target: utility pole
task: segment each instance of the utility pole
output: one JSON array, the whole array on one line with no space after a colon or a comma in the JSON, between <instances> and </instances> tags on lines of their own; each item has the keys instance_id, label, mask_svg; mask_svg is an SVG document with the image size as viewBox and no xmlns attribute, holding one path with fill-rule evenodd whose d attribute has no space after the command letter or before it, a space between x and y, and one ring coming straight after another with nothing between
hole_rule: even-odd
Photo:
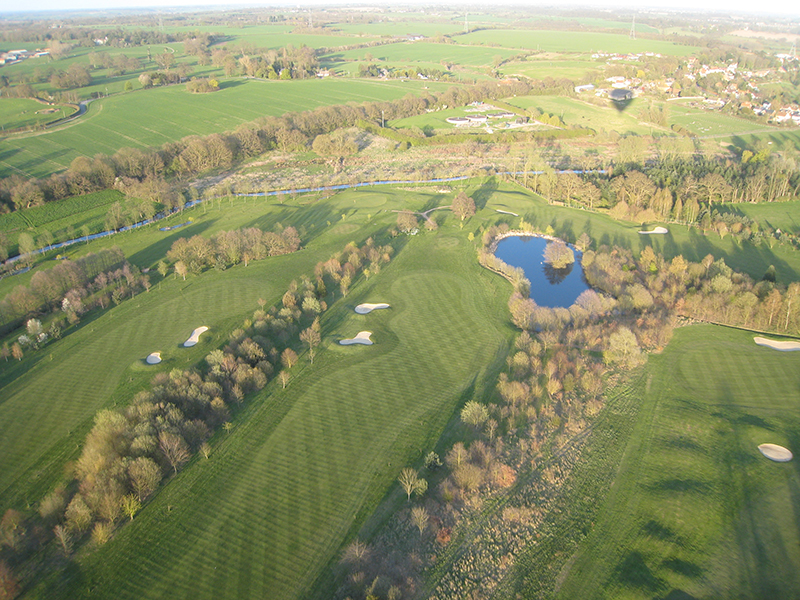
<instances>
[{"instance_id":1,"label":"utility pole","mask_svg":"<svg viewBox=\"0 0 800 600\"><path fill-rule=\"evenodd\" d=\"M382 118L382 128L386 127L385 126L384 111L385 110L381 110Z\"/></svg>"},{"instance_id":2,"label":"utility pole","mask_svg":"<svg viewBox=\"0 0 800 600\"><path fill-rule=\"evenodd\" d=\"M634 14L632 19L632 23L630 33L630 39L636 40L635 29L635 14Z\"/></svg>"},{"instance_id":3,"label":"utility pole","mask_svg":"<svg viewBox=\"0 0 800 600\"><path fill-rule=\"evenodd\" d=\"M468 17L468 13L465 13L465 22L464 29L465 33L469 33Z\"/></svg>"}]
</instances>

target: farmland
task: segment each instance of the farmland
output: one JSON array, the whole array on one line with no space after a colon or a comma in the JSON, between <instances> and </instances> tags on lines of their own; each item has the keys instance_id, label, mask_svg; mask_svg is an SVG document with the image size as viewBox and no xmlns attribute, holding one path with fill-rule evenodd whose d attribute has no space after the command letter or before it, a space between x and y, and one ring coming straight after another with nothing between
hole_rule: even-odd
<instances>
[{"instance_id":1,"label":"farmland","mask_svg":"<svg viewBox=\"0 0 800 600\"><path fill-rule=\"evenodd\" d=\"M78 121L55 130L33 136L8 138L0 155L0 174L5 176L21 171L40 177L66 169L74 158L81 156L93 156L98 153L111 154L124 147L151 147L178 140L189 135L202 135L234 129L239 124L269 115L277 116L292 111L299 111L349 102L382 101L401 98L409 93L421 93L423 83L394 81L385 82L362 80L355 82L335 79L319 82L315 80L278 81L261 81L240 79L222 82L220 91L212 94L191 94L182 86L172 86L108 97L92 103L90 111ZM430 89L445 89L446 85L433 82L426 84ZM154 102L160 107L158 111L153 111Z\"/></svg>"},{"instance_id":2,"label":"farmland","mask_svg":"<svg viewBox=\"0 0 800 600\"><path fill-rule=\"evenodd\" d=\"M797 501L798 473L794 466L772 463L760 455L756 446L768 442L796 447L800 416L796 402L798 356L755 346L750 333L709 326L698 326L679 330L663 355L651 357L639 384L640 414L626 446L619 477L600 511L593 531L565 569L566 578L557 597L608 597L649 598L658 595L703 597L709 595L746 598L797 597L798 531L793 516Z\"/></svg>"},{"instance_id":3,"label":"farmland","mask_svg":"<svg viewBox=\"0 0 800 600\"><path fill-rule=\"evenodd\" d=\"M669 124L677 124L696 135L720 137L727 136L739 136L751 133L759 133L764 131L764 125L740 118L711 111L683 106L677 103L670 103L669 110Z\"/></svg>"},{"instance_id":4,"label":"farmland","mask_svg":"<svg viewBox=\"0 0 800 600\"><path fill-rule=\"evenodd\" d=\"M483 48L474 46L447 44L439 44L427 42L402 42L404 43L389 44L373 48L350 50L329 55L322 60L350 62L364 60L367 53L371 54L376 60L398 63L403 63L411 67L416 62L438 63L441 70L445 64L454 64L470 67L488 67L492 65L495 57L499 56L505 59L517 53L508 49Z\"/></svg>"},{"instance_id":5,"label":"farmland","mask_svg":"<svg viewBox=\"0 0 800 600\"><path fill-rule=\"evenodd\" d=\"M498 46L504 48L514 48L539 51L584 54L595 52L622 53L656 52L666 55L683 56L695 52L696 48L659 40L631 39L627 35L604 33L582 32L565 32L542 30L483 30L459 36L459 43Z\"/></svg>"}]
</instances>

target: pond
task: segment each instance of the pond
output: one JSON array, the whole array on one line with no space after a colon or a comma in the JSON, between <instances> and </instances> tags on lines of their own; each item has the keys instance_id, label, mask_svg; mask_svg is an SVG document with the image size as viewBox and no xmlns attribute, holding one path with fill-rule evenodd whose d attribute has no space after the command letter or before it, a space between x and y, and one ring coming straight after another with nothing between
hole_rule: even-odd
<instances>
[{"instance_id":1,"label":"pond","mask_svg":"<svg viewBox=\"0 0 800 600\"><path fill-rule=\"evenodd\" d=\"M544 262L543 256L548 240L540 237L526 236L511 236L500 241L495 252L497 257L510 266L522 268L531 285L530 296L539 306L552 307L570 307L583 291L590 289L584 278L580 262L582 254L570 245L575 253L575 263L563 269L555 269Z\"/></svg>"}]
</instances>

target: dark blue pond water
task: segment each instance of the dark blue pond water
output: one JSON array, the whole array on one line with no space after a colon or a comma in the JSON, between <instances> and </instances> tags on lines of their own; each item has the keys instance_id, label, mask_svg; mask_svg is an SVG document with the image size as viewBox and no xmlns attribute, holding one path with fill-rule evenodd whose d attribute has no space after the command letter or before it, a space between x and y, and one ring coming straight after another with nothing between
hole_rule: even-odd
<instances>
[{"instance_id":1,"label":"dark blue pond water","mask_svg":"<svg viewBox=\"0 0 800 600\"><path fill-rule=\"evenodd\" d=\"M584 279L580 263L581 253L575 249L575 263L564 269L555 269L544 263L543 254L548 240L537 237L521 237L516 236L503 239L499 242L495 255L509 265L522 268L531 284L530 296L539 306L554 307L570 307L581 293L590 288Z\"/></svg>"}]
</instances>

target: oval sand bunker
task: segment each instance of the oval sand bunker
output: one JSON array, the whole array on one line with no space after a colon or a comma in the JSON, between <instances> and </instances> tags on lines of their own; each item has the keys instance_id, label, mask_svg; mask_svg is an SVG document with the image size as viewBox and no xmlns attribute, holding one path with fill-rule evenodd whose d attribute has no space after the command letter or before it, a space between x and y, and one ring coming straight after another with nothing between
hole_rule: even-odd
<instances>
[{"instance_id":1,"label":"oval sand bunker","mask_svg":"<svg viewBox=\"0 0 800 600\"><path fill-rule=\"evenodd\" d=\"M359 305L354 308L355 312L359 314L368 314L374 310L390 308L390 305L385 303L369 304L371 303L365 303Z\"/></svg>"},{"instance_id":2,"label":"oval sand bunker","mask_svg":"<svg viewBox=\"0 0 800 600\"><path fill-rule=\"evenodd\" d=\"M779 445L766 443L768 444L762 444L758 446L759 451L766 457L771 460L777 462L788 462L792 460L793 456L791 451Z\"/></svg>"},{"instance_id":3,"label":"oval sand bunker","mask_svg":"<svg viewBox=\"0 0 800 600\"><path fill-rule=\"evenodd\" d=\"M162 361L160 352L154 352L150 354L145 359L147 364L154 365L159 363Z\"/></svg>"},{"instance_id":4,"label":"oval sand bunker","mask_svg":"<svg viewBox=\"0 0 800 600\"><path fill-rule=\"evenodd\" d=\"M757 345L768 347L780 351L800 351L800 343L792 341L777 341L757 336L753 338Z\"/></svg>"},{"instance_id":5,"label":"oval sand bunker","mask_svg":"<svg viewBox=\"0 0 800 600\"><path fill-rule=\"evenodd\" d=\"M365 331L361 331L353 338L340 340L338 344L345 345L361 344L364 345L373 345L373 342L369 339L373 332Z\"/></svg>"},{"instance_id":6,"label":"oval sand bunker","mask_svg":"<svg viewBox=\"0 0 800 600\"><path fill-rule=\"evenodd\" d=\"M206 332L209 328L205 326L202 326L195 329L188 340L182 345L185 347L190 347L196 345L199 341L199 337L202 333Z\"/></svg>"},{"instance_id":7,"label":"oval sand bunker","mask_svg":"<svg viewBox=\"0 0 800 600\"><path fill-rule=\"evenodd\" d=\"M639 234L649 235L652 234L666 234L668 233L668 229L664 227L660 226L656 226L653 230L649 231L638 231Z\"/></svg>"}]
</instances>

